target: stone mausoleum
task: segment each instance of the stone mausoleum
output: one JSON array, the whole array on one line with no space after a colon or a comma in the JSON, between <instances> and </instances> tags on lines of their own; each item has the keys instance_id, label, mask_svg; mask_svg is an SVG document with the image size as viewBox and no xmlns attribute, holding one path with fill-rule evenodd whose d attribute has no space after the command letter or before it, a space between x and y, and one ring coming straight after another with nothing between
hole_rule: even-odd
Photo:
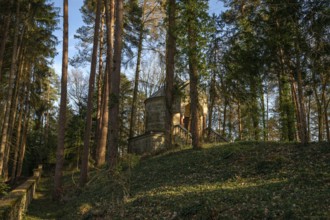
<instances>
[{"instance_id":1,"label":"stone mausoleum","mask_svg":"<svg viewBox=\"0 0 330 220\"><path fill-rule=\"evenodd\" d=\"M165 142L165 114L166 110L165 99L165 88L161 86L161 88L145 100L146 121L145 122L145 133L141 135L128 139L128 145L130 152L137 154L142 154L149 153L161 150L165 148L164 144ZM191 144L190 123L190 110L189 87L189 82L180 82L177 86L179 91L177 93L174 98L173 109L173 137L176 144ZM206 117L208 112L207 103L207 98L204 93L200 93L199 103L200 123L200 130L203 131L206 129Z\"/></svg>"}]
</instances>

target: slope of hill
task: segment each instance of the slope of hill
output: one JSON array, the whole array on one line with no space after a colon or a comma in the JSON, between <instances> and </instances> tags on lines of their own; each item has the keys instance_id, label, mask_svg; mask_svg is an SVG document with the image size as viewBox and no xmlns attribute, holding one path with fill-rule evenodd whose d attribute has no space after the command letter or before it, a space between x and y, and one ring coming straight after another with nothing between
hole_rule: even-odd
<instances>
[{"instance_id":1,"label":"slope of hill","mask_svg":"<svg viewBox=\"0 0 330 220\"><path fill-rule=\"evenodd\" d=\"M105 169L92 171L91 179L86 188L80 189L76 187L77 174L67 173L66 178L66 195L61 203L55 203L50 200L51 178L44 178L36 200L30 206L26 219L209 219L236 218L241 219L258 218L330 218L330 147L328 143L318 143L305 146L293 143L270 143L242 142L232 144L208 145L202 150L181 149L138 161L134 156L128 159L121 164L113 175L109 175Z\"/></svg>"}]
</instances>

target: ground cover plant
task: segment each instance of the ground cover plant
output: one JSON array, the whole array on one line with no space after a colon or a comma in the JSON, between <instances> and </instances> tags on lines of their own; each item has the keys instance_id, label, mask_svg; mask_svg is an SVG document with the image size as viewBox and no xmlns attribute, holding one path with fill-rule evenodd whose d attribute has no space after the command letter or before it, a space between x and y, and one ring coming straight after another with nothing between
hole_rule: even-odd
<instances>
[{"instance_id":1,"label":"ground cover plant","mask_svg":"<svg viewBox=\"0 0 330 220\"><path fill-rule=\"evenodd\" d=\"M68 192L61 202L51 202L52 176L42 178L41 188L38 189L38 198L32 202L25 219L211 219L236 218L240 219L253 218L285 218L289 219L312 218L330 218L330 148L328 143L319 143L304 145L295 143L251 142L241 142L228 144L206 145L200 150L193 150L187 147L139 160L135 157L131 157L123 162L113 174L109 174L106 168L92 171L90 181L85 188L81 189L74 183L78 178L77 173L67 171L65 177L65 188Z\"/></svg>"}]
</instances>

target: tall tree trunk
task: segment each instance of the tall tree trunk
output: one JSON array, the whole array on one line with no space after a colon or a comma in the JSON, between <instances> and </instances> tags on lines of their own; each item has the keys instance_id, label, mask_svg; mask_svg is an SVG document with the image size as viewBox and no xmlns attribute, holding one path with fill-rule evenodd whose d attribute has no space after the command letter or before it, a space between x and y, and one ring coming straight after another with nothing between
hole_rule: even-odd
<instances>
[{"instance_id":1,"label":"tall tree trunk","mask_svg":"<svg viewBox=\"0 0 330 220\"><path fill-rule=\"evenodd\" d=\"M112 69L113 53L113 35L114 13L114 0L106 0L106 13L107 39L106 37L107 43L107 52L106 67L106 71L104 77L104 85L103 98L104 102L102 110L102 126L99 143L97 150L96 161L97 166L101 166L105 163L106 155L106 148L108 132L110 115L109 114L109 100L110 82L111 84L110 78Z\"/></svg>"},{"instance_id":2,"label":"tall tree trunk","mask_svg":"<svg viewBox=\"0 0 330 220\"><path fill-rule=\"evenodd\" d=\"M15 142L14 154L12 167L11 178L11 183L14 183L16 179L17 162L19 151L20 142L21 138L22 123L23 113L23 99L21 99L20 104L20 111L17 123L16 144Z\"/></svg>"},{"instance_id":3,"label":"tall tree trunk","mask_svg":"<svg viewBox=\"0 0 330 220\"><path fill-rule=\"evenodd\" d=\"M53 199L58 201L62 196L63 191L62 188L62 181L64 157L64 152L66 119L67 92L67 82L68 60L68 30L69 26L68 19L68 0L63 0L63 45L62 66L61 89L60 110L59 114L58 131L57 145L56 156L56 162L54 182Z\"/></svg>"},{"instance_id":4,"label":"tall tree trunk","mask_svg":"<svg viewBox=\"0 0 330 220\"><path fill-rule=\"evenodd\" d=\"M261 98L261 104L262 118L263 134L263 141L267 141L267 127L266 122L267 124L266 119L266 109L265 104L264 93L262 87L262 85L260 90L261 92L260 96Z\"/></svg>"},{"instance_id":5,"label":"tall tree trunk","mask_svg":"<svg viewBox=\"0 0 330 220\"><path fill-rule=\"evenodd\" d=\"M254 97L253 98L251 112L252 117L253 131L253 136L255 141L259 141L260 137L259 130L259 110L256 96Z\"/></svg>"},{"instance_id":6,"label":"tall tree trunk","mask_svg":"<svg viewBox=\"0 0 330 220\"><path fill-rule=\"evenodd\" d=\"M26 64L25 59L25 52L24 54L25 49L23 50L22 51L23 45L23 39L25 31L25 26L24 24L21 30L20 37L17 48L17 51L16 58L17 56L16 67L17 70L15 82L13 90L12 99L10 110L9 121L7 136L7 141L3 165L3 176L6 181L8 179L9 171L8 169L9 167L10 158L11 148L14 145L13 134L15 123L17 120L17 116L18 102L20 86L21 86L23 80L22 79L23 72Z\"/></svg>"},{"instance_id":7,"label":"tall tree trunk","mask_svg":"<svg viewBox=\"0 0 330 220\"><path fill-rule=\"evenodd\" d=\"M197 43L197 34L195 18L192 2L192 0L188 0L188 20L187 24L188 32L188 44L189 48L188 57L189 72L190 80L190 98L191 106L190 104L191 111L190 109L191 115L191 123L192 145L193 149L201 149L200 128L200 120L199 105L198 82L199 81L198 76L198 66Z\"/></svg>"},{"instance_id":8,"label":"tall tree trunk","mask_svg":"<svg viewBox=\"0 0 330 220\"><path fill-rule=\"evenodd\" d=\"M5 111L7 107L6 104L6 102L4 102L4 103L0 105L0 106L3 110L4 111L0 111L0 134L2 134L2 132L4 124L4 120L6 111ZM1 141L1 137L0 140ZM1 142L0 143L1 145Z\"/></svg>"},{"instance_id":9,"label":"tall tree trunk","mask_svg":"<svg viewBox=\"0 0 330 220\"><path fill-rule=\"evenodd\" d=\"M291 90L290 85L288 81L288 77L286 76L285 72L281 72L280 74L279 72L279 85L280 107L280 114L281 132L281 136L282 140L287 141L292 141L295 139L295 135L296 131L294 123L294 106L292 102L293 97L289 95Z\"/></svg>"},{"instance_id":10,"label":"tall tree trunk","mask_svg":"<svg viewBox=\"0 0 330 220\"><path fill-rule=\"evenodd\" d=\"M118 153L119 145L119 117L120 117L119 113L120 93L120 78L121 64L122 48L123 26L123 0L116 0L115 13L116 17L115 22L115 37L114 50L113 69L111 77L110 96L110 113L111 117L109 123L110 121L109 144L109 166L112 170L114 168L117 162Z\"/></svg>"},{"instance_id":11,"label":"tall tree trunk","mask_svg":"<svg viewBox=\"0 0 330 220\"><path fill-rule=\"evenodd\" d=\"M268 142L269 138L269 87L267 83L266 94L266 136L267 134L266 139Z\"/></svg>"},{"instance_id":12,"label":"tall tree trunk","mask_svg":"<svg viewBox=\"0 0 330 220\"><path fill-rule=\"evenodd\" d=\"M210 97L209 111L208 118L208 126L207 135L207 139L210 140L211 131L212 127L213 114L213 110L215 102L216 91L215 86L215 79L216 75L215 70L212 75L210 87L209 93L210 93L209 97Z\"/></svg>"},{"instance_id":13,"label":"tall tree trunk","mask_svg":"<svg viewBox=\"0 0 330 220\"><path fill-rule=\"evenodd\" d=\"M298 76L298 99L300 119L301 133L300 131L301 138L300 136L301 141L303 144L307 144L308 142L307 128L306 115L305 104L305 100L303 92L303 88L301 80L301 73L299 73Z\"/></svg>"},{"instance_id":14,"label":"tall tree trunk","mask_svg":"<svg viewBox=\"0 0 330 220\"><path fill-rule=\"evenodd\" d=\"M309 96L308 99L308 106L307 117L307 121L308 137L309 142L311 139L311 121L310 123L311 119L311 96Z\"/></svg>"},{"instance_id":15,"label":"tall tree trunk","mask_svg":"<svg viewBox=\"0 0 330 220\"><path fill-rule=\"evenodd\" d=\"M241 105L239 100L237 104L238 105L237 108L238 126L239 141L240 140L242 140L242 125L241 110Z\"/></svg>"},{"instance_id":16,"label":"tall tree trunk","mask_svg":"<svg viewBox=\"0 0 330 220\"><path fill-rule=\"evenodd\" d=\"M324 104L324 117L326 132L327 137L327 141L330 142L330 133L329 126L328 111L329 107L330 99L328 100L327 101L325 97L323 104Z\"/></svg>"},{"instance_id":17,"label":"tall tree trunk","mask_svg":"<svg viewBox=\"0 0 330 220\"><path fill-rule=\"evenodd\" d=\"M17 1L16 12L16 19L14 35L13 49L11 66L9 75L8 92L6 106L5 116L3 122L1 139L0 152L0 173L1 177L3 174L3 170L5 153L8 137L9 120L10 116L10 109L12 105L13 87L14 82L15 78L15 74L17 73L17 62L18 56L17 58L18 46L19 28L20 20L19 16L20 12L20 2L19 0Z\"/></svg>"},{"instance_id":18,"label":"tall tree trunk","mask_svg":"<svg viewBox=\"0 0 330 220\"><path fill-rule=\"evenodd\" d=\"M101 128L99 136L99 140L98 140L96 164L97 166L101 166L104 165L105 161L106 147L108 128L109 114L108 107L109 95L108 97L109 89L109 83L108 85L109 79L108 81L109 74L107 74L109 66L107 64L106 69L106 74L104 74L104 84L102 98L104 100L102 105L101 118L102 118L101 123Z\"/></svg>"},{"instance_id":19,"label":"tall tree trunk","mask_svg":"<svg viewBox=\"0 0 330 220\"><path fill-rule=\"evenodd\" d=\"M226 131L227 115L227 110L228 102L226 97L225 96L224 103L223 117L222 126L223 131L222 129L222 135L225 136L226 136Z\"/></svg>"},{"instance_id":20,"label":"tall tree trunk","mask_svg":"<svg viewBox=\"0 0 330 220\"><path fill-rule=\"evenodd\" d=\"M299 28L299 22L296 16L293 16L292 19L294 23L294 33L297 39L294 41L295 57L295 65L293 70L295 77L292 78L296 80L297 86L297 93L298 91L297 103L299 118L297 118L297 123L299 123L299 137L302 144L308 144L307 125L306 118L305 101L303 85L302 72L301 62L302 52L300 48L300 42L304 39L301 39L301 34Z\"/></svg>"},{"instance_id":21,"label":"tall tree trunk","mask_svg":"<svg viewBox=\"0 0 330 220\"><path fill-rule=\"evenodd\" d=\"M218 130L220 134L222 126L221 115L221 105L218 105L217 108L218 116L219 114L218 121Z\"/></svg>"},{"instance_id":22,"label":"tall tree trunk","mask_svg":"<svg viewBox=\"0 0 330 220\"><path fill-rule=\"evenodd\" d=\"M0 82L1 84L2 76L2 69L4 56L6 47L6 43L8 38L10 24L11 18L11 12L12 11L8 10L7 14L4 19L4 25L3 25L1 41L0 48ZM9 9L10 9L13 3L13 0L10 0L8 3Z\"/></svg>"},{"instance_id":23,"label":"tall tree trunk","mask_svg":"<svg viewBox=\"0 0 330 220\"><path fill-rule=\"evenodd\" d=\"M166 106L165 117L166 121L165 126L165 145L168 149L172 147L172 140L173 114L172 110L173 102L173 90L174 82L175 64L176 42L176 35L175 31L176 27L176 21L175 17L176 11L176 0L168 0L167 5L167 12L168 20L166 46L166 69L165 100Z\"/></svg>"},{"instance_id":24,"label":"tall tree trunk","mask_svg":"<svg viewBox=\"0 0 330 220\"><path fill-rule=\"evenodd\" d=\"M29 125L30 113L30 100L31 86L30 77L33 67L32 69L32 65L29 65L28 69L28 73L26 79L25 78L26 82L25 93L26 94L25 99L25 105L23 122L23 134L20 143L19 150L19 154L17 167L16 178L21 176L24 158L25 156L25 152L27 136L28 129Z\"/></svg>"},{"instance_id":25,"label":"tall tree trunk","mask_svg":"<svg viewBox=\"0 0 330 220\"><path fill-rule=\"evenodd\" d=\"M109 119L111 115L109 113L109 98L111 73L112 69L113 53L113 37L114 15L114 0L108 0L105 2L106 6L106 15L107 37L107 50L106 69L104 77L104 84L103 97L104 103L102 111L102 127L101 132L100 143L97 149L96 154L96 165L101 166L105 163L106 155L106 151L107 141L109 126Z\"/></svg>"},{"instance_id":26,"label":"tall tree trunk","mask_svg":"<svg viewBox=\"0 0 330 220\"><path fill-rule=\"evenodd\" d=\"M104 103L105 105L105 100L103 99L104 95L103 93L105 89L106 83L104 80L106 78L105 76L105 72L103 75L103 52L104 32L104 10L105 8L103 6L101 17L100 33L99 40L99 46L100 44L99 51L99 64L97 80L97 118L96 125L97 123L96 130L96 136L95 134L96 144L95 155L94 155L96 160L97 160L96 155L100 144L101 134L102 126Z\"/></svg>"},{"instance_id":27,"label":"tall tree trunk","mask_svg":"<svg viewBox=\"0 0 330 220\"><path fill-rule=\"evenodd\" d=\"M323 125L323 121L322 106L321 101L317 92L317 90L318 89L314 88L314 93L316 101L317 110L318 126L318 141L323 141L323 132L324 128Z\"/></svg>"},{"instance_id":28,"label":"tall tree trunk","mask_svg":"<svg viewBox=\"0 0 330 220\"><path fill-rule=\"evenodd\" d=\"M130 125L129 134L129 138L133 137L135 128L136 117L137 97L139 80L141 59L142 53L142 49L144 37L144 23L145 21L143 19L145 11L146 4L146 0L143 0L142 15L142 17L140 27L139 38L138 43L137 60L135 73L135 77L133 93L133 97L131 109Z\"/></svg>"},{"instance_id":29,"label":"tall tree trunk","mask_svg":"<svg viewBox=\"0 0 330 220\"><path fill-rule=\"evenodd\" d=\"M298 134L296 135L302 143L301 136L302 138L302 130L301 121L300 116L301 118L300 110L299 106L298 99L297 95L295 82L292 79L291 82L292 97L295 109L296 118L297 124L296 122L297 129L296 129Z\"/></svg>"},{"instance_id":30,"label":"tall tree trunk","mask_svg":"<svg viewBox=\"0 0 330 220\"><path fill-rule=\"evenodd\" d=\"M327 88L329 81L330 77L329 74L324 74L326 75L320 74L322 75L321 79L322 87L321 102L320 104L323 108L324 124L326 133L327 141L330 142L330 137L329 124L328 115L330 99L327 99Z\"/></svg>"},{"instance_id":31,"label":"tall tree trunk","mask_svg":"<svg viewBox=\"0 0 330 220\"><path fill-rule=\"evenodd\" d=\"M303 144L307 144L308 143L307 126L306 118L305 101L304 93L303 89L303 85L300 61L300 53L297 53L296 57L297 63L297 75L296 80L297 82L298 98L299 116L300 130L301 128L300 135L300 140ZM298 48L297 51L298 52L299 52Z\"/></svg>"},{"instance_id":32,"label":"tall tree trunk","mask_svg":"<svg viewBox=\"0 0 330 220\"><path fill-rule=\"evenodd\" d=\"M260 88L258 88L259 84L256 79L255 77L251 77L250 80L250 88L252 97L248 105L250 114L252 120L253 132L252 136L255 141L259 141L260 136L260 132L259 124L260 118L259 113L260 111L258 103L258 91L260 91Z\"/></svg>"},{"instance_id":33,"label":"tall tree trunk","mask_svg":"<svg viewBox=\"0 0 330 220\"><path fill-rule=\"evenodd\" d=\"M16 120L17 120L16 115L18 107L18 99L19 89L21 82L21 77L23 73L24 65L24 61L20 61L22 62L19 62L19 68L17 76L15 82L14 90L12 98L11 109L10 107L9 125L8 129L7 136L8 137L6 146L5 153L3 168L3 176L6 181L8 179L9 171L8 171L10 159L11 146L13 145L13 132Z\"/></svg>"},{"instance_id":34,"label":"tall tree trunk","mask_svg":"<svg viewBox=\"0 0 330 220\"><path fill-rule=\"evenodd\" d=\"M82 159L81 165L80 180L80 186L84 186L86 184L88 176L89 149L92 124L93 101L93 97L95 84L95 77L96 73L97 57L99 37L100 22L101 8L102 0L98 0L97 2L97 6L95 24L94 31L93 48L91 66L90 76L89 81L89 85L88 98L87 107L86 124L84 136L84 143Z\"/></svg>"},{"instance_id":35,"label":"tall tree trunk","mask_svg":"<svg viewBox=\"0 0 330 220\"><path fill-rule=\"evenodd\" d=\"M28 130L29 116L28 116L30 112L28 111L29 112L25 113L24 126L23 124L24 128L20 144L19 149L19 154L17 164L17 169L15 178L20 177L22 174L23 165L25 154L26 148L27 134Z\"/></svg>"},{"instance_id":36,"label":"tall tree trunk","mask_svg":"<svg viewBox=\"0 0 330 220\"><path fill-rule=\"evenodd\" d=\"M232 109L233 107L231 102L229 105L229 115L228 120L229 118L228 123L228 136L229 140L232 140L232 121L233 113L232 115L233 111Z\"/></svg>"}]
</instances>

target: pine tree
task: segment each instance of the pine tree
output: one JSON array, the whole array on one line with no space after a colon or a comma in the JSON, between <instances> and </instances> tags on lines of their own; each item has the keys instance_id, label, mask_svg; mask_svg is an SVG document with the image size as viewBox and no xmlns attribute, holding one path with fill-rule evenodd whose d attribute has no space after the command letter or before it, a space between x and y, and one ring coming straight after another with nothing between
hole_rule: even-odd
<instances>
[{"instance_id":1,"label":"pine tree","mask_svg":"<svg viewBox=\"0 0 330 220\"><path fill-rule=\"evenodd\" d=\"M120 92L120 74L121 66L122 50L123 28L123 1L119 0L116 0L115 9L115 32L114 34L115 38L114 47L114 51L113 68L111 76L110 97L110 113L111 117L109 121L109 126L110 130L108 133L109 164L110 168L114 168L117 162L118 153L119 145L119 114Z\"/></svg>"},{"instance_id":2,"label":"pine tree","mask_svg":"<svg viewBox=\"0 0 330 220\"><path fill-rule=\"evenodd\" d=\"M98 0L97 3L94 34L93 45L93 51L92 56L90 76L89 83L88 99L87 106L86 125L84 135L84 143L82 160L81 164L80 181L80 186L84 186L86 184L88 176L88 169L90 142L90 138L92 126L93 99L96 70L97 60L97 56L99 37L100 21L101 11L101 7L102 1Z\"/></svg>"},{"instance_id":3,"label":"pine tree","mask_svg":"<svg viewBox=\"0 0 330 220\"><path fill-rule=\"evenodd\" d=\"M173 98L174 94L173 93L174 82L175 66L176 41L176 4L175 0L168 0L167 5L167 15L168 21L167 28L166 51L166 77L165 82L166 80L165 86L166 112L165 117L166 115L165 132L165 146L170 149L172 145L172 133L173 111L172 113Z\"/></svg>"},{"instance_id":4,"label":"pine tree","mask_svg":"<svg viewBox=\"0 0 330 220\"><path fill-rule=\"evenodd\" d=\"M59 200L62 196L63 191L62 188L62 176L64 160L64 148L66 120L67 93L67 88L68 54L68 30L69 26L68 19L68 0L63 0L63 45L62 66L61 89L60 111L59 115L58 134L58 139L56 155L56 165L55 172L54 183L53 200Z\"/></svg>"},{"instance_id":5,"label":"pine tree","mask_svg":"<svg viewBox=\"0 0 330 220\"><path fill-rule=\"evenodd\" d=\"M209 17L207 13L208 5L208 1L202 0L193 1L191 0L183 0L181 4L182 4L182 15L181 26L184 32L180 36L185 36L187 41L187 46L181 45L186 53L189 70L190 86L190 104L191 124L192 144L194 149L198 149L201 148L201 135L203 131L201 131L200 122L200 117L202 113L200 110L199 97L199 93L198 89L201 75L203 75L205 71L203 64L205 58L202 54L205 49L205 45L206 41L205 37L206 33L206 29L208 26Z\"/></svg>"}]
</instances>

